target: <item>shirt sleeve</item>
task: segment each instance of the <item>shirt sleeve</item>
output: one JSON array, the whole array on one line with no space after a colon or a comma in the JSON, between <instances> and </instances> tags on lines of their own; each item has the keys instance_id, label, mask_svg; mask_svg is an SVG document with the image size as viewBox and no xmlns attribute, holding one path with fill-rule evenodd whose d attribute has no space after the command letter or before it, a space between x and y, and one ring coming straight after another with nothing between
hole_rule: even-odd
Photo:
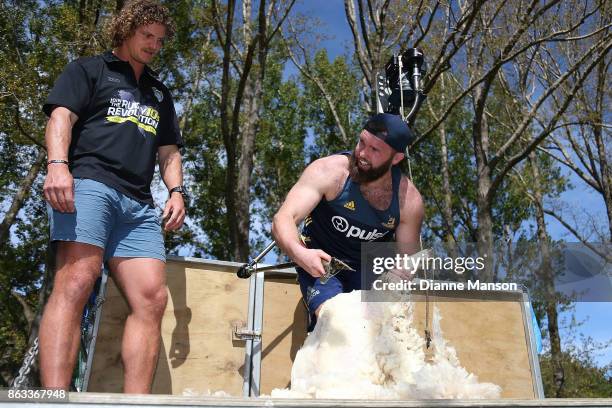
<instances>
[{"instance_id":1,"label":"shirt sleeve","mask_svg":"<svg viewBox=\"0 0 612 408\"><path fill-rule=\"evenodd\" d=\"M168 101L164 122L161 127L162 131L160 137L159 146L170 145L177 145L179 148L183 146L183 142L179 127L177 115L174 106L174 104L168 92L166 96Z\"/></svg>"},{"instance_id":2,"label":"shirt sleeve","mask_svg":"<svg viewBox=\"0 0 612 408\"><path fill-rule=\"evenodd\" d=\"M48 117L56 106L61 106L67 108L81 118L90 102L91 94L91 85L87 74L83 66L77 61L73 61L66 66L64 70L57 79L43 107L43 111Z\"/></svg>"}]
</instances>

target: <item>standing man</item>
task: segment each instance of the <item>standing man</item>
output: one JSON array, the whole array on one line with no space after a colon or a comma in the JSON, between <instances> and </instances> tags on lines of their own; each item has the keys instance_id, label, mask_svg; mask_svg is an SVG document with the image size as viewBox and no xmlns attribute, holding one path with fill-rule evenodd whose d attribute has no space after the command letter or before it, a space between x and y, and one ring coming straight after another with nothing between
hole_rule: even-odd
<instances>
[{"instance_id":1,"label":"standing man","mask_svg":"<svg viewBox=\"0 0 612 408\"><path fill-rule=\"evenodd\" d=\"M404 157L404 151L415 136L399 116L385 113L375 115L366 123L352 154L337 154L316 160L306 168L298 181L289 192L285 201L274 217L272 231L277 244L298 266L298 280L310 317L309 332L313 329L322 304L337 294L361 289L360 260L360 248L362 242L390 241L395 234L395 240L407 254L418 251L420 230L424 215L424 208L421 196L413 184L402 174L397 166ZM322 261L329 262L332 257L341 259L358 272L342 271L322 285L319 278L325 273ZM298 233L297 226L304 219L304 226L301 237Z\"/></svg>"},{"instance_id":2,"label":"standing man","mask_svg":"<svg viewBox=\"0 0 612 408\"><path fill-rule=\"evenodd\" d=\"M152 0L136 0L128 3L111 22L112 51L71 62L57 80L43 108L49 119L45 135L48 153L48 171L44 186L44 196L48 203L51 240L57 243L57 267L53 291L45 308L40 329L40 361L42 386L49 388L68 389L79 346L81 313L101 270L102 261L108 261L113 278L125 296L130 308L122 343L122 359L125 373L124 393L149 393L158 357L162 316L167 302L167 290L165 276L165 252L160 220L156 214L150 188L157 156L162 179L170 191L162 216L167 232L182 227L185 214L180 148L182 142L171 95L148 65L160 50L165 39L173 34L174 28L167 9Z\"/></svg>"}]
</instances>

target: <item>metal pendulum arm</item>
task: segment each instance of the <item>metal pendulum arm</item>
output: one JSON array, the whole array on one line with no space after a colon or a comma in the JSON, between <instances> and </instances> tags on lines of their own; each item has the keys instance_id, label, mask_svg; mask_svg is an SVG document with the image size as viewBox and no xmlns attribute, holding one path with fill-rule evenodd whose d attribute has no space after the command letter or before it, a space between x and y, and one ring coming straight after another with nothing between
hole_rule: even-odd
<instances>
[{"instance_id":1,"label":"metal pendulum arm","mask_svg":"<svg viewBox=\"0 0 612 408\"><path fill-rule=\"evenodd\" d=\"M406 124L414 118L426 96L423 91L421 80L426 70L423 52L416 48L410 48L392 56L385 66L385 71L377 74L376 91L376 108L378 113L386 112L399 115ZM429 288L425 292L426 303L425 320L425 329L426 349L430 359L432 338L430 326L431 318ZM408 148L405 153L408 160L409 179L413 182L411 161ZM412 103L409 112L405 115L405 103ZM422 234L419 238L421 252L423 249ZM429 278L426 271L424 278Z\"/></svg>"},{"instance_id":2,"label":"metal pendulum arm","mask_svg":"<svg viewBox=\"0 0 612 408\"><path fill-rule=\"evenodd\" d=\"M262 267L257 267L258 263L276 244L273 240L264 250L251 261L242 265L237 272L237 277L244 279L248 278L255 272L262 272L289 268L297 266L296 262L288 262ZM326 274L320 277L320 281L323 285L332 277L343 270L352 271L356 271L342 260L333 257L330 262L324 262L323 264Z\"/></svg>"},{"instance_id":3,"label":"metal pendulum arm","mask_svg":"<svg viewBox=\"0 0 612 408\"><path fill-rule=\"evenodd\" d=\"M249 262L244 264L240 268L237 272L237 277L244 279L249 278L253 272L257 263L271 250L276 246L276 242L272 241L262 252Z\"/></svg>"}]
</instances>

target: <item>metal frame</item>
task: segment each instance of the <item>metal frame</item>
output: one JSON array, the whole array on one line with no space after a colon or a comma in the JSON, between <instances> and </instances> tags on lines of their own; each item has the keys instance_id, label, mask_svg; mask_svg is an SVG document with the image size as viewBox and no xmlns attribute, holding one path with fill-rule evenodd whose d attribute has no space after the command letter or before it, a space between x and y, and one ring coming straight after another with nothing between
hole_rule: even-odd
<instances>
[{"instance_id":1,"label":"metal frame","mask_svg":"<svg viewBox=\"0 0 612 408\"><path fill-rule=\"evenodd\" d=\"M247 329L255 335L250 338L246 339L245 348L245 357L243 391L243 397L259 396L261 376L261 339L263 320L263 295L264 277L262 273L255 273L250 276L247 325Z\"/></svg>"},{"instance_id":2,"label":"metal frame","mask_svg":"<svg viewBox=\"0 0 612 408\"><path fill-rule=\"evenodd\" d=\"M102 313L103 305L105 298L109 272L108 268L104 268L101 275L100 287L96 299L96 306L100 301L100 306L95 311L95 317L92 336L87 348L87 359L82 388L82 392L86 392L88 388L88 385L91 374L96 342Z\"/></svg>"},{"instance_id":3,"label":"metal frame","mask_svg":"<svg viewBox=\"0 0 612 408\"><path fill-rule=\"evenodd\" d=\"M262 343L263 326L264 300L264 273L256 273L254 278L255 286L255 300L253 326L253 330L261 335L252 340L252 364L251 387L251 392L250 396L258 397L260 393L261 375Z\"/></svg>"},{"instance_id":4,"label":"metal frame","mask_svg":"<svg viewBox=\"0 0 612 408\"><path fill-rule=\"evenodd\" d=\"M544 399L545 397L537 349L535 342L535 329L533 326L533 320L531 314L531 303L529 294L526 288L523 286L523 296L522 307L524 327L528 337L527 343L528 353L530 356L529 361L533 378L533 382L534 394L537 399Z\"/></svg>"},{"instance_id":5,"label":"metal frame","mask_svg":"<svg viewBox=\"0 0 612 408\"><path fill-rule=\"evenodd\" d=\"M246 340L245 351L245 358L243 392L243 396L248 397L256 397L260 396L261 376L262 348L262 341L264 306L264 292L265 278L263 272L255 272L250 277L249 291L248 316L247 329L255 335L251 338ZM290 275L295 273L295 271L279 271L279 273Z\"/></svg>"},{"instance_id":6,"label":"metal frame","mask_svg":"<svg viewBox=\"0 0 612 408\"><path fill-rule=\"evenodd\" d=\"M251 394L252 378L252 363L253 343L253 339L245 339L245 359L243 377L243 396L248 398ZM257 277L255 274L250 276L248 305L247 328L249 330L253 330L254 324L256 289L256 281Z\"/></svg>"}]
</instances>

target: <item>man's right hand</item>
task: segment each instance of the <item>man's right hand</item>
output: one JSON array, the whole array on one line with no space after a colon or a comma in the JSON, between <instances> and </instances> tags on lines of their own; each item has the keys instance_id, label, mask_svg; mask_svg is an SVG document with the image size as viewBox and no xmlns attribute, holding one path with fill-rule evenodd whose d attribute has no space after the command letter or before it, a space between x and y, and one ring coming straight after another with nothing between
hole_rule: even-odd
<instances>
[{"instance_id":1,"label":"man's right hand","mask_svg":"<svg viewBox=\"0 0 612 408\"><path fill-rule=\"evenodd\" d=\"M293 260L302 268L311 275L316 278L318 278L326 274L325 270L323 266L323 261L330 262L332 258L329 254L319 249L311 249L302 247L295 255Z\"/></svg>"},{"instance_id":2,"label":"man's right hand","mask_svg":"<svg viewBox=\"0 0 612 408\"><path fill-rule=\"evenodd\" d=\"M65 213L71 213L75 211L74 202L74 194L73 177L69 170L67 165L63 164L48 164L48 170L43 189L45 199L47 200L53 209Z\"/></svg>"}]
</instances>

